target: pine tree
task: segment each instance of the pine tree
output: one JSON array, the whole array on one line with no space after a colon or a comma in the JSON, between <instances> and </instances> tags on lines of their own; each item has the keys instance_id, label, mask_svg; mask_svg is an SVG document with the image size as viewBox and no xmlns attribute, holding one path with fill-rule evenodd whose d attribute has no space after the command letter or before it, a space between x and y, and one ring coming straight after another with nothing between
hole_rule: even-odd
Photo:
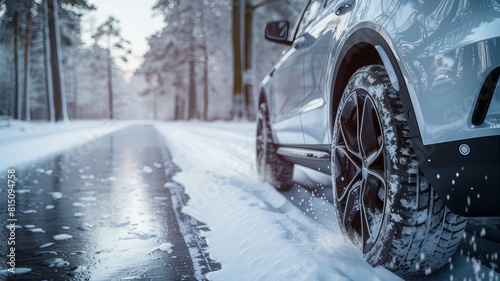
<instances>
[{"instance_id":1,"label":"pine tree","mask_svg":"<svg viewBox=\"0 0 500 281\"><path fill-rule=\"evenodd\" d=\"M107 53L107 76L108 86L107 84L108 92L109 116L110 120L114 118L113 85L112 80L113 74L112 72L114 60L118 58L127 61L127 56L131 54L131 51L129 47L130 43L129 41L124 39L120 34L119 21L113 17L109 17L107 21L98 27L94 35L92 36L96 45L102 44Z\"/></svg>"}]
</instances>

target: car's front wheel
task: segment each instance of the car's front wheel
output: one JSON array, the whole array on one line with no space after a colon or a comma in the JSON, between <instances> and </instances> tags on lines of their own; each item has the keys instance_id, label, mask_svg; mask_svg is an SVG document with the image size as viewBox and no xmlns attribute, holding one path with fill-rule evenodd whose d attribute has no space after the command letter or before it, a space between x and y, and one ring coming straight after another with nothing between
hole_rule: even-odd
<instances>
[{"instance_id":1,"label":"car's front wheel","mask_svg":"<svg viewBox=\"0 0 500 281\"><path fill-rule=\"evenodd\" d=\"M367 261L373 265L382 265L401 275L434 271L446 263L459 245L466 223L466 219L450 212L419 170L402 106L398 94L391 85L385 67L378 65L371 65L360 69L351 77L345 89L337 111L332 138L332 174L334 201L340 225L344 233L362 252Z\"/></svg>"},{"instance_id":2,"label":"car's front wheel","mask_svg":"<svg viewBox=\"0 0 500 281\"><path fill-rule=\"evenodd\" d=\"M267 105L264 101L259 106L257 114L256 150L256 161L258 174L261 181L270 183L278 189L281 190L286 190L291 187L293 170L293 164L287 161L277 154L277 148L273 141Z\"/></svg>"}]
</instances>

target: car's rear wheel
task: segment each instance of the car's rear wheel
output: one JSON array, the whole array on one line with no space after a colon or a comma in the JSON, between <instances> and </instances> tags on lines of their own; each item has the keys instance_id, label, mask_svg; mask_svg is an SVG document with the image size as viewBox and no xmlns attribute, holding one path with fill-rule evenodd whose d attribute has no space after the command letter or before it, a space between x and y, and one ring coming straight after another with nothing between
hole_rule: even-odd
<instances>
[{"instance_id":1,"label":"car's rear wheel","mask_svg":"<svg viewBox=\"0 0 500 281\"><path fill-rule=\"evenodd\" d=\"M293 170L293 164L287 161L277 154L277 148L273 141L267 106L265 102L259 104L257 116L256 154L257 172L258 170L259 178L262 182L268 182L280 190L288 190L291 186Z\"/></svg>"},{"instance_id":2,"label":"car's rear wheel","mask_svg":"<svg viewBox=\"0 0 500 281\"><path fill-rule=\"evenodd\" d=\"M340 226L344 233L362 252L367 261L373 265L382 265L401 275L432 271L444 265L458 247L465 228L466 219L452 213L448 210L420 171L410 137L402 105L397 92L392 88L387 74L383 66L371 65L360 69L351 77L345 89L337 111L332 138L332 174L334 201Z\"/></svg>"}]
</instances>

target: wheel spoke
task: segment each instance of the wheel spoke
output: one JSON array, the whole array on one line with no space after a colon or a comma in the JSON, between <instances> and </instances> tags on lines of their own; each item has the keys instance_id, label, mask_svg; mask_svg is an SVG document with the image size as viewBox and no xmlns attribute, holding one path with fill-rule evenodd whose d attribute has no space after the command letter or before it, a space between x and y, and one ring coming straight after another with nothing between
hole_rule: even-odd
<instances>
[{"instance_id":1,"label":"wheel spoke","mask_svg":"<svg viewBox=\"0 0 500 281\"><path fill-rule=\"evenodd\" d=\"M360 221L361 219L361 234L363 241L363 253L365 253L369 251L373 246L373 242L374 240L372 234L371 224L372 224L369 219L369 216L366 207L362 206L361 205L361 210L360 212L361 216ZM363 202L362 205L364 205Z\"/></svg>"},{"instance_id":2,"label":"wheel spoke","mask_svg":"<svg viewBox=\"0 0 500 281\"><path fill-rule=\"evenodd\" d=\"M359 151L356 150L358 147L356 136L353 135L351 131L346 133L344 128L342 128L341 132L342 138L345 144L345 148L348 153L356 158L361 158L360 155Z\"/></svg>"},{"instance_id":3,"label":"wheel spoke","mask_svg":"<svg viewBox=\"0 0 500 281\"><path fill-rule=\"evenodd\" d=\"M370 242L373 240L372 236L372 232L371 225L374 223L370 222L370 221L367 207L364 202L365 200L364 195L360 201L360 212L361 228L361 232L363 244L363 253L365 253L370 250L369 244L371 244L374 242Z\"/></svg>"},{"instance_id":4,"label":"wheel spoke","mask_svg":"<svg viewBox=\"0 0 500 281\"><path fill-rule=\"evenodd\" d=\"M384 207L386 199L385 191L386 191L385 181L379 179L380 174L376 177L370 173L366 181L366 184L362 194L362 198L360 203L362 211L363 252L369 251L380 234L382 226Z\"/></svg>"},{"instance_id":5,"label":"wheel spoke","mask_svg":"<svg viewBox=\"0 0 500 281\"><path fill-rule=\"evenodd\" d=\"M374 151L369 155L367 156L366 160L369 165L370 165L376 161L379 157L383 155L384 145L382 144Z\"/></svg>"},{"instance_id":6,"label":"wheel spoke","mask_svg":"<svg viewBox=\"0 0 500 281\"><path fill-rule=\"evenodd\" d=\"M374 177L379 181L385 186L385 178L383 174L383 170L375 169L372 168L368 170L368 173L369 175Z\"/></svg>"},{"instance_id":7,"label":"wheel spoke","mask_svg":"<svg viewBox=\"0 0 500 281\"><path fill-rule=\"evenodd\" d=\"M342 186L344 186L341 190L337 189L337 194L340 194L340 196L338 196L337 200L341 202L345 201L346 199L345 197L352 191L350 190L357 188L356 184L360 181L361 177L360 172L357 172L355 176L353 176L351 180L347 180L345 181L350 182L346 185L339 184Z\"/></svg>"},{"instance_id":8,"label":"wheel spoke","mask_svg":"<svg viewBox=\"0 0 500 281\"><path fill-rule=\"evenodd\" d=\"M372 210L372 213L375 213L378 209L378 211L382 211L385 200L386 200L385 195L386 188L385 181L381 181L379 178L375 177L370 174L366 181L366 187L363 194L364 198L368 201L364 202L366 207Z\"/></svg>"},{"instance_id":9,"label":"wheel spoke","mask_svg":"<svg viewBox=\"0 0 500 281\"><path fill-rule=\"evenodd\" d=\"M359 123L358 96L356 92L353 92L348 100L345 104L340 116L340 129L342 137L348 151L355 155L359 158L361 158L359 147Z\"/></svg>"},{"instance_id":10,"label":"wheel spoke","mask_svg":"<svg viewBox=\"0 0 500 281\"><path fill-rule=\"evenodd\" d=\"M369 99L365 98L362 104L361 116L361 120L359 128L358 139L360 143L360 150L362 155L366 158L367 152L365 151L366 147L369 143L367 145L366 142L368 139L369 141L369 135L372 133L370 132L372 129L370 125L371 121L371 119L370 112L367 112L367 103L369 103Z\"/></svg>"},{"instance_id":11,"label":"wheel spoke","mask_svg":"<svg viewBox=\"0 0 500 281\"><path fill-rule=\"evenodd\" d=\"M337 199L340 201L344 201L345 197L352 187L361 177L361 168L357 160L351 156L344 146L336 146L336 159L335 168L342 172L335 175L336 179Z\"/></svg>"},{"instance_id":12,"label":"wheel spoke","mask_svg":"<svg viewBox=\"0 0 500 281\"><path fill-rule=\"evenodd\" d=\"M362 115L363 113L361 109L360 111L360 104L364 104L362 96L360 95L356 92L356 123L357 151L361 152L360 153L360 157L362 155L361 138Z\"/></svg>"},{"instance_id":13,"label":"wheel spoke","mask_svg":"<svg viewBox=\"0 0 500 281\"><path fill-rule=\"evenodd\" d=\"M387 187L386 182L382 174L383 171L379 171L371 170L370 169L368 179L369 187L371 190L373 198L379 198L381 202L385 202L386 200L386 191Z\"/></svg>"},{"instance_id":14,"label":"wheel spoke","mask_svg":"<svg viewBox=\"0 0 500 281\"><path fill-rule=\"evenodd\" d=\"M357 171L359 171L361 170L361 166L360 159L356 158L356 155L354 155L349 151L348 151L346 147L342 146L337 146L336 148L339 153L342 154L339 156L345 156L348 160L355 167Z\"/></svg>"},{"instance_id":15,"label":"wheel spoke","mask_svg":"<svg viewBox=\"0 0 500 281\"><path fill-rule=\"evenodd\" d=\"M363 157L368 158L379 148L379 141L378 137L382 134L379 133L380 131L377 114L372 101L370 97L366 97L363 103L362 116L360 130L360 146Z\"/></svg>"},{"instance_id":16,"label":"wheel spoke","mask_svg":"<svg viewBox=\"0 0 500 281\"><path fill-rule=\"evenodd\" d=\"M360 189L358 184L356 187L350 188L347 197L345 201L345 205L343 215L343 221L345 228L349 230L350 229L352 224L356 217L359 213L359 199Z\"/></svg>"}]
</instances>

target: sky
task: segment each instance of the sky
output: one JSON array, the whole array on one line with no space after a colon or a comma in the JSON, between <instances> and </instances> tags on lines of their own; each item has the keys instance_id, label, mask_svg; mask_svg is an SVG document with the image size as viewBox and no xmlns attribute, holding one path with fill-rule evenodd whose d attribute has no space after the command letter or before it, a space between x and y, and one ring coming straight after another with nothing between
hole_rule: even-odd
<instances>
[{"instance_id":1,"label":"sky","mask_svg":"<svg viewBox=\"0 0 500 281\"><path fill-rule=\"evenodd\" d=\"M153 16L153 12L151 8L157 0L90 0L89 3L95 6L96 10L85 14L82 20L83 30L82 38L86 45L91 45L93 41L89 40L93 30L106 21L109 16L112 16L120 21L119 25L121 28L121 34L124 39L131 41L132 56L127 64L120 63L119 65L125 72L126 77L129 78L141 63L143 54L149 49L147 42L147 38L152 35L161 30L164 25L163 20L161 16Z\"/></svg>"}]
</instances>

